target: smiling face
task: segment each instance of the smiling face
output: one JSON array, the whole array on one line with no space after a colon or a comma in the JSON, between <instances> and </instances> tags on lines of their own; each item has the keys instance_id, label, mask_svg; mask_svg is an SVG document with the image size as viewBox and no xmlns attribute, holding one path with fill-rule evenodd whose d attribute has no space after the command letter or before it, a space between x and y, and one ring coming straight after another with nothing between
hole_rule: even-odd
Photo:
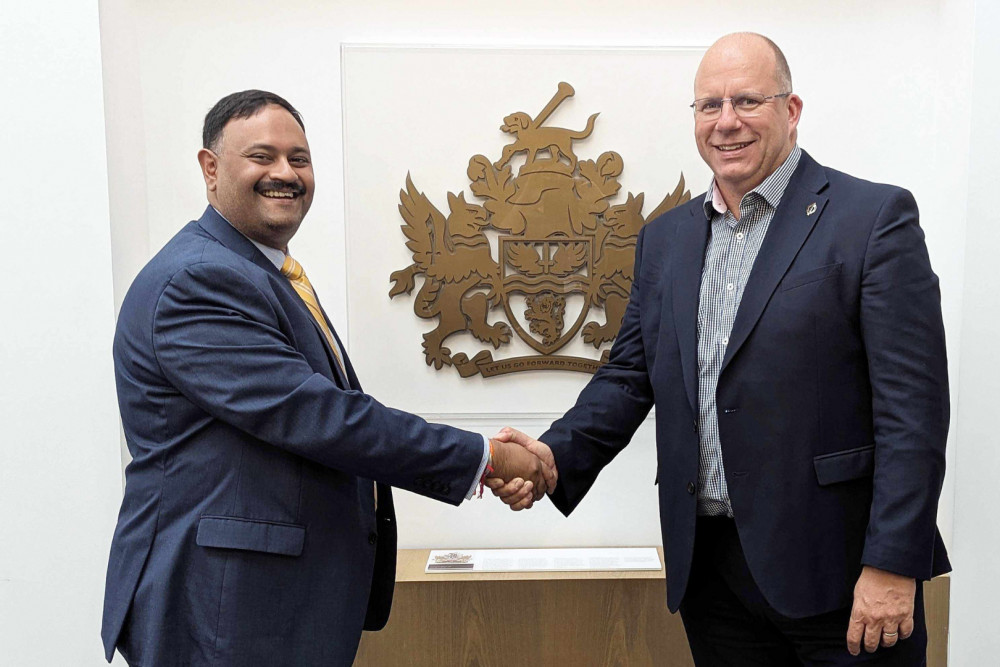
<instances>
[{"instance_id":1,"label":"smiling face","mask_svg":"<svg viewBox=\"0 0 1000 667\"><path fill-rule=\"evenodd\" d=\"M214 150L202 149L198 155L207 187L209 202L235 227L251 239L268 246L284 250L310 208L313 196L314 178L308 143L301 127L288 111L278 105L267 105L250 117L232 119L226 124Z\"/></svg>"},{"instance_id":2,"label":"smiling face","mask_svg":"<svg viewBox=\"0 0 1000 667\"><path fill-rule=\"evenodd\" d=\"M732 211L736 210L743 195L759 185L783 163L793 148L802 105L801 99L794 94L787 97L768 100L759 109L759 115L747 118L738 117L729 103L723 104L721 116L710 120L695 120L695 137L699 152L714 174L717 186ZM710 98L729 98L746 93L757 93L767 96L784 93L776 75L776 58L773 50L760 36L737 34L722 38L707 51L699 67L695 80L695 99Z\"/></svg>"}]
</instances>

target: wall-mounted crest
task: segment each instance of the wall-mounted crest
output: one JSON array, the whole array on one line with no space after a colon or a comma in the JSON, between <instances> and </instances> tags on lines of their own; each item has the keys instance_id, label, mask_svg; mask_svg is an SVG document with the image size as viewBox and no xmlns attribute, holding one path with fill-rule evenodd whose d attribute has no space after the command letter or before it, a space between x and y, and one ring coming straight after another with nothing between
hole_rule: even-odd
<instances>
[{"instance_id":1,"label":"wall-mounted crest","mask_svg":"<svg viewBox=\"0 0 1000 667\"><path fill-rule=\"evenodd\" d=\"M574 95L574 88L563 81L554 97L534 119L522 111L505 116L501 130L514 136L495 163L481 154L471 157L467 171L471 191L481 202L467 202L464 194L447 194L449 213L446 217L416 188L408 174L399 205L407 247L413 254L413 264L391 274L390 298L413 291L418 275L424 280L414 300L414 313L424 319L437 319L437 327L422 337L426 363L439 369L452 364L464 378L480 373L485 377L519 371L551 369L595 372L608 357L590 358L555 354L578 335L597 349L617 336L631 289L636 238L645 222L690 199L682 172L676 187L646 218L642 214L644 195L628 193L625 203L613 206L608 201L618 193L625 162L617 152L607 150L595 160L578 160L573 143L588 138L594 130L598 113L591 115L582 131L542 125L561 102ZM497 349L511 342L513 333L538 354L495 359L487 348L470 358L464 353L453 354L443 343L449 336L467 331L476 339ZM525 160L513 177L511 160L522 153ZM507 320L490 323L490 317L503 313ZM497 261L487 232L494 236ZM603 308L605 321L593 318Z\"/></svg>"}]
</instances>

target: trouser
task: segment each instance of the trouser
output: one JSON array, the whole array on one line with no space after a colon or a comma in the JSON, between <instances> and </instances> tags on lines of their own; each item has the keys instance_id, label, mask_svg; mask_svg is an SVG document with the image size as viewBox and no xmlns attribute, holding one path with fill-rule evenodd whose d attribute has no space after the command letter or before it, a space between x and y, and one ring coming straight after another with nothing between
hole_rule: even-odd
<instances>
[{"instance_id":1,"label":"trouser","mask_svg":"<svg viewBox=\"0 0 1000 667\"><path fill-rule=\"evenodd\" d=\"M867 654L862 643L860 656L851 656L847 649L846 638L851 606L816 616L794 619L781 615L769 605L755 583L747 565L733 519L721 517L698 517L694 556L689 583L680 610L695 663L699 667L752 667L871 665L902 667L920 667L926 664L926 632L921 584L917 584L914 614L914 631L908 639L900 639L892 648L879 647L874 653Z\"/></svg>"}]
</instances>

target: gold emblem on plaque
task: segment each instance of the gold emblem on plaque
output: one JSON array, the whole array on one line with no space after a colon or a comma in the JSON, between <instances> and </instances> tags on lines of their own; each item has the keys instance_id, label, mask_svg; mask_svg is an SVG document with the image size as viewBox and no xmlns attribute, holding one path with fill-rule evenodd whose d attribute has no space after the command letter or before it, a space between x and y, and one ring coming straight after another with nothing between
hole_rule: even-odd
<instances>
[{"instance_id":1,"label":"gold emblem on plaque","mask_svg":"<svg viewBox=\"0 0 1000 667\"><path fill-rule=\"evenodd\" d=\"M691 200L681 172L677 186L647 217L642 215L644 195L628 193L625 203L612 205L609 200L619 193L624 163L618 152L606 151L593 160L577 158L573 143L591 136L599 113L592 114L581 131L542 125L556 108L576 91L563 81L554 96L534 119L522 111L506 116L500 130L514 136L495 163L481 154L471 157L467 171L471 192L480 202L467 202L464 194L447 193L448 215L442 213L415 187L408 173L398 206L413 263L391 274L390 298L413 291L418 275L424 279L414 299L414 312L420 318L437 320L437 327L422 336L426 363L439 369L452 364L463 378L478 374L486 377L520 371L550 369L595 372L608 356L607 349L599 359L555 354L577 336L597 349L613 341L619 331L631 289L636 238L643 224L673 207ZM511 342L513 332L538 354L495 359L487 348L470 358L464 353L453 353L443 344L448 337L464 332L496 349ZM511 160L523 153L524 162L513 176ZM489 232L496 237L497 261L494 257ZM604 310L604 322L593 319L594 311ZM507 320L490 323L490 317L503 313Z\"/></svg>"}]
</instances>

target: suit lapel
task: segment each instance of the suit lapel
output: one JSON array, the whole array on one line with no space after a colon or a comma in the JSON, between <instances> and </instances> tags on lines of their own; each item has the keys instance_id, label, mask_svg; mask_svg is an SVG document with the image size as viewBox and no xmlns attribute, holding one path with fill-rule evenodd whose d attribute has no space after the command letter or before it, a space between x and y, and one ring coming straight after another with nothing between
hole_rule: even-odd
<instances>
[{"instance_id":1,"label":"suit lapel","mask_svg":"<svg viewBox=\"0 0 1000 667\"><path fill-rule=\"evenodd\" d=\"M697 414L697 395L698 379L697 356L697 326L699 295L702 270L709 229L709 223L705 216L701 203L704 199L700 197L690 207L691 217L679 225L675 239L674 255L676 269L672 287L673 319L679 345L684 383L692 409Z\"/></svg>"},{"instance_id":2,"label":"suit lapel","mask_svg":"<svg viewBox=\"0 0 1000 667\"><path fill-rule=\"evenodd\" d=\"M349 389L353 387L350 380L341 369L335 354L319 324L309 310L305 303L291 285L287 278L278 271L280 278L279 284L298 306L300 311L312 325L315 334L318 338L326 352L327 360L338 385L345 389ZM349 367L349 361L341 341L325 312L317 295L317 302L320 306L320 310L326 322L340 349L345 369Z\"/></svg>"},{"instance_id":3,"label":"suit lapel","mask_svg":"<svg viewBox=\"0 0 1000 667\"><path fill-rule=\"evenodd\" d=\"M745 288L729 339L727 349L720 370L721 374L751 333L776 288L824 211L828 199L818 193L827 186L827 180L818 164L803 151L798 169L789 183L767 231Z\"/></svg>"},{"instance_id":4,"label":"suit lapel","mask_svg":"<svg viewBox=\"0 0 1000 667\"><path fill-rule=\"evenodd\" d=\"M328 360L338 383L345 389L352 389L359 388L359 384L354 373L342 342L325 311L319 298L315 291L316 300L326 324L334 338L339 349L343 367L339 363L334 352L331 348L324 333L312 314L286 278L282 275L284 286L294 294L297 303L299 303L313 325L316 333L319 337L327 353Z\"/></svg>"},{"instance_id":5,"label":"suit lapel","mask_svg":"<svg viewBox=\"0 0 1000 667\"><path fill-rule=\"evenodd\" d=\"M347 376L346 380L348 389L352 389L362 391L361 385L351 362L347 354L342 341L336 331L331 324L331 331L340 349L344 366ZM337 363L334 359L333 364Z\"/></svg>"},{"instance_id":6,"label":"suit lapel","mask_svg":"<svg viewBox=\"0 0 1000 667\"><path fill-rule=\"evenodd\" d=\"M253 243L237 230L209 204L198 223L202 228L226 247L262 268L276 278L275 282L291 301L297 304L302 315L309 321L327 354L327 358L336 382L346 389L356 386L349 378L345 378L320 326L287 279L274 265ZM344 348L327 317L327 322L343 353ZM344 363L346 368L350 369L349 362L344 352ZM353 371L348 370L348 375L353 375Z\"/></svg>"}]
</instances>

